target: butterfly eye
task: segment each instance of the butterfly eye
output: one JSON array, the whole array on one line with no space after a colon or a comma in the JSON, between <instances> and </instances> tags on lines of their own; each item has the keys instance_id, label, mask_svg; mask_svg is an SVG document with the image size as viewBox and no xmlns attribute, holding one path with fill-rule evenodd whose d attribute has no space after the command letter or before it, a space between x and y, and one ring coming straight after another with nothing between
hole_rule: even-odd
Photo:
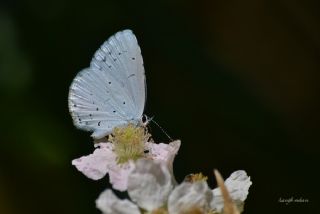
<instances>
[{"instance_id":1,"label":"butterfly eye","mask_svg":"<svg viewBox=\"0 0 320 214\"><path fill-rule=\"evenodd\" d=\"M141 119L142 121L142 123L146 123L148 121L148 117L145 115L143 115Z\"/></svg>"}]
</instances>

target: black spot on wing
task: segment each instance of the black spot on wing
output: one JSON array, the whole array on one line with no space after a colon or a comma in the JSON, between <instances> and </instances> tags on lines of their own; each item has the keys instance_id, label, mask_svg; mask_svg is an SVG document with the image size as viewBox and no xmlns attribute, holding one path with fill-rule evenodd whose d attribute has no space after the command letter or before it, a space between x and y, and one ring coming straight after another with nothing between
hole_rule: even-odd
<instances>
[{"instance_id":1,"label":"black spot on wing","mask_svg":"<svg viewBox=\"0 0 320 214\"><path fill-rule=\"evenodd\" d=\"M131 74L126 78L130 78L134 76L135 76L135 74Z\"/></svg>"}]
</instances>

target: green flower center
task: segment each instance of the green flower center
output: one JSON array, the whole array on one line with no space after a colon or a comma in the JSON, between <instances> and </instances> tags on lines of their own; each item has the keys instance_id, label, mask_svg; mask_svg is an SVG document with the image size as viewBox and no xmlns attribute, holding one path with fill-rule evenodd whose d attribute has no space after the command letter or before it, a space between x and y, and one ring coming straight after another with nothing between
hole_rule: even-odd
<instances>
[{"instance_id":1,"label":"green flower center","mask_svg":"<svg viewBox=\"0 0 320 214\"><path fill-rule=\"evenodd\" d=\"M109 140L114 144L114 152L115 152L117 156L117 160L118 164L126 163L130 160L134 160L134 161L142 157L143 157L145 144L151 136L147 131L146 127L136 126L133 124L128 124L127 126L119 127L114 128L113 133Z\"/></svg>"},{"instance_id":2,"label":"green flower center","mask_svg":"<svg viewBox=\"0 0 320 214\"><path fill-rule=\"evenodd\" d=\"M207 181L208 177L207 179L207 176L204 176L201 172L199 173L191 174L185 177L185 181L192 183L194 183L200 181Z\"/></svg>"}]
</instances>

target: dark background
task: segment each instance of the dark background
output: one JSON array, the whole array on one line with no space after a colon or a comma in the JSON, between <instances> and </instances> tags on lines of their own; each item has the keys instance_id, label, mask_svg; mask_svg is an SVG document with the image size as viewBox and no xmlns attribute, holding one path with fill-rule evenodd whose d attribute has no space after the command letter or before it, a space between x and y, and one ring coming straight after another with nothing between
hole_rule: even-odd
<instances>
[{"instance_id":1,"label":"dark background","mask_svg":"<svg viewBox=\"0 0 320 214\"><path fill-rule=\"evenodd\" d=\"M280 0L242 1L229 0L195 1L127 1L32 0L28 1L2 1L0 7L0 92L1 96L0 149L0 214L74 213L78 214L99 213L93 202L108 183L106 178L96 182L88 179L71 166L71 159L90 153L93 149L90 134L76 129L68 112L67 97L70 83L80 69L87 67L95 50L110 36L120 30L131 28L136 35L142 50L147 78L148 94L145 112L156 120L171 136L182 140L182 146L175 161L176 178L181 181L186 174L200 171L209 176L211 187L216 186L211 171L217 167L226 178L234 170L245 169L251 177L253 182L244 212L267 214L274 213L319 213L319 119L319 95L320 39L319 4L315 1ZM290 197L308 199L309 203L292 203L287 205L278 202L280 198L285 199ZM169 141L157 127L151 127L156 142Z\"/></svg>"}]
</instances>

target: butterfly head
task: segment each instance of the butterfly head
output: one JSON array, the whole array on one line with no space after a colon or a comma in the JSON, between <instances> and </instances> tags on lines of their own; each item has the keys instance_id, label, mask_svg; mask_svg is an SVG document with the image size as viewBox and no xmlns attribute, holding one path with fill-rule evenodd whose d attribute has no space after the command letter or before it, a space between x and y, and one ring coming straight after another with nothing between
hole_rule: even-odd
<instances>
[{"instance_id":1,"label":"butterfly head","mask_svg":"<svg viewBox=\"0 0 320 214\"><path fill-rule=\"evenodd\" d=\"M149 117L146 115L142 115L141 120L141 122L139 122L143 125L141 126L147 126L150 122L151 121L153 120L153 117Z\"/></svg>"}]
</instances>

